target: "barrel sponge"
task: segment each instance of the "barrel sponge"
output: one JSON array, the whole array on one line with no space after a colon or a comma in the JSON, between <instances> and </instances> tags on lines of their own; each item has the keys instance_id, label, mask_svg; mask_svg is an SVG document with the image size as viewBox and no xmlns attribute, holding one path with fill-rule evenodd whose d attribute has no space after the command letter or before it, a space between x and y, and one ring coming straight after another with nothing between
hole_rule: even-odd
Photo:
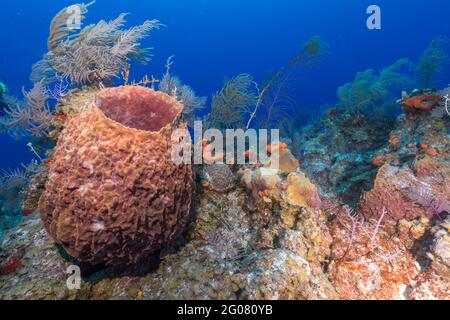
<instances>
[{"instance_id":1,"label":"barrel sponge","mask_svg":"<svg viewBox=\"0 0 450 320\"><path fill-rule=\"evenodd\" d=\"M187 129L181 118L183 105L164 93L141 87L124 86L100 90L92 103L92 107L69 120L57 143L46 188L38 203L41 217L48 232L70 255L85 263L113 265L131 265L166 246L173 244L185 230L188 223L194 188L194 176L192 164L175 164L172 160L172 146L179 141L173 141L172 134L175 129Z\"/></svg>"}]
</instances>

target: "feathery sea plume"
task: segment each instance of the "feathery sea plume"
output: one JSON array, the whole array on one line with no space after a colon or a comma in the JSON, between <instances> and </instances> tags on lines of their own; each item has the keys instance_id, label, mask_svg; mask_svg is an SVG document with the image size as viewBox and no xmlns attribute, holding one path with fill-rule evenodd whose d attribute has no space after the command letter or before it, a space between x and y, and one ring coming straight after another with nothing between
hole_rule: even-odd
<instances>
[{"instance_id":1,"label":"feathery sea plume","mask_svg":"<svg viewBox=\"0 0 450 320\"><path fill-rule=\"evenodd\" d=\"M400 92L406 88L412 88L414 81L412 77L414 70L414 66L409 59L400 59L392 65L381 70L378 74L372 69L357 73L355 80L351 83L347 83L339 88L337 94L341 105L347 110L361 112L371 112L377 107L381 107L392 101Z\"/></svg>"},{"instance_id":2,"label":"feathery sea plume","mask_svg":"<svg viewBox=\"0 0 450 320\"><path fill-rule=\"evenodd\" d=\"M293 123L293 118L297 108L297 103L290 85L293 81L288 77L283 77L273 84L271 90L265 95L263 100L255 122L256 127L265 129L274 128L280 129L283 136L287 136L291 131Z\"/></svg>"},{"instance_id":3,"label":"feathery sea plume","mask_svg":"<svg viewBox=\"0 0 450 320\"><path fill-rule=\"evenodd\" d=\"M432 187L427 183L417 180L416 182L410 185L402 191L407 198L425 208L431 210L433 214L438 216L444 213L450 213L450 203L446 196L442 194L435 194Z\"/></svg>"},{"instance_id":4,"label":"feathery sea plume","mask_svg":"<svg viewBox=\"0 0 450 320\"><path fill-rule=\"evenodd\" d=\"M67 25L68 15L71 11L72 6L62 10L54 19L51 26L48 44L49 51L40 62L36 63L33 67L31 78L33 82L44 78L46 82L51 82L52 75L59 74L69 78L73 82L84 85L111 81L114 77L118 76L130 60L146 64L150 59L149 49L140 48L140 41L148 36L151 30L159 28L162 24L157 20L147 20L141 25L126 29L122 29L126 22L125 18L127 14L122 13L114 20L108 22L104 21L87 26L78 33ZM81 4L77 5L82 14L86 14L89 5Z\"/></svg>"},{"instance_id":5,"label":"feathery sea plume","mask_svg":"<svg viewBox=\"0 0 450 320\"><path fill-rule=\"evenodd\" d=\"M343 207L344 210L337 215L338 222L343 226L343 230L346 240L347 248L342 257L339 258L340 261L350 261L354 259L359 260L362 256L367 257L369 262L391 262L399 258L403 253L402 248L394 244L393 248L388 248L380 243L386 235L382 229L383 220L388 212L388 211L384 206L379 218L375 221L372 220L368 221L363 218L352 209L348 207ZM357 247L364 247L364 253L359 251ZM367 263L367 259L364 263L363 264Z\"/></svg>"},{"instance_id":6,"label":"feathery sea plume","mask_svg":"<svg viewBox=\"0 0 450 320\"><path fill-rule=\"evenodd\" d=\"M1 129L18 138L28 133L36 137L43 137L47 136L51 128L53 115L52 110L48 103L48 95L43 82L34 83L34 87L29 91L23 90L24 101L12 100L9 101L8 107L5 111L6 115L0 119L0 123Z\"/></svg>"},{"instance_id":7,"label":"feathery sea plume","mask_svg":"<svg viewBox=\"0 0 450 320\"><path fill-rule=\"evenodd\" d=\"M424 52L419 62L417 69L417 75L419 83L422 88L431 88L435 83L437 77L442 74L444 62L448 62L449 58L448 54L449 42L447 38L443 36L438 37L434 38L428 48Z\"/></svg>"},{"instance_id":8,"label":"feathery sea plume","mask_svg":"<svg viewBox=\"0 0 450 320\"><path fill-rule=\"evenodd\" d=\"M328 45L318 36L314 36L305 43L299 53L274 74L264 83L260 86L256 83L251 75L247 74L242 74L230 79L226 79L222 89L214 94L212 99L211 112L207 117L208 126L222 130L255 127L264 128L274 127L283 128L285 132L289 132L292 127L292 116L296 105L295 101L290 94L286 94L288 85L293 80L292 76L299 66L309 66L313 64L326 52ZM257 122L255 126L252 122Z\"/></svg>"},{"instance_id":9,"label":"feathery sea plume","mask_svg":"<svg viewBox=\"0 0 450 320\"><path fill-rule=\"evenodd\" d=\"M212 100L211 112L207 119L210 127L221 129L232 129L243 128L246 116L251 113L251 109L255 104L257 100L257 95L253 89L255 85L255 83L252 76L248 74L242 74L230 79L226 79L222 89L214 94Z\"/></svg>"},{"instance_id":10,"label":"feathery sea plume","mask_svg":"<svg viewBox=\"0 0 450 320\"><path fill-rule=\"evenodd\" d=\"M190 86L183 84L179 77L175 76L170 73L170 69L173 64L172 60L173 56L171 56L167 61L166 66L167 70L162 79L159 85L159 90L175 98L182 103L184 107L183 112L184 117L190 127L193 127L193 124L196 118L196 112L204 108L206 104L207 98L205 97L198 97L195 92Z\"/></svg>"},{"instance_id":11,"label":"feathery sea plume","mask_svg":"<svg viewBox=\"0 0 450 320\"><path fill-rule=\"evenodd\" d=\"M69 39L74 33L74 31L81 27L80 25L70 24L71 18L74 14L79 14L77 22L81 23L85 19L85 15L88 11L88 7L94 4L95 0L87 4L83 3L79 4L75 4L66 8L62 9L53 19L50 26L50 31L47 43L48 43L48 49L50 52L57 53L61 49L60 44L65 41Z\"/></svg>"}]
</instances>

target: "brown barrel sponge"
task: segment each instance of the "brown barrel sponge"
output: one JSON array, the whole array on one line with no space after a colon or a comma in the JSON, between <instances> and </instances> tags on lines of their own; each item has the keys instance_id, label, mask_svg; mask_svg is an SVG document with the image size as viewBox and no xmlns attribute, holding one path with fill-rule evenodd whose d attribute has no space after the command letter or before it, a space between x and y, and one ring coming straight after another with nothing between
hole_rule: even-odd
<instances>
[{"instance_id":1,"label":"brown barrel sponge","mask_svg":"<svg viewBox=\"0 0 450 320\"><path fill-rule=\"evenodd\" d=\"M42 219L48 232L72 256L83 262L92 264L127 265L135 263L165 246L172 244L186 228L188 222L194 187L193 167L187 164L176 165L172 160L172 146L179 141L172 141L172 132L177 129L187 129L181 118L183 105L164 93L136 86L102 89L96 96L92 107L69 120L57 143L46 188L40 199L39 208Z\"/></svg>"}]
</instances>

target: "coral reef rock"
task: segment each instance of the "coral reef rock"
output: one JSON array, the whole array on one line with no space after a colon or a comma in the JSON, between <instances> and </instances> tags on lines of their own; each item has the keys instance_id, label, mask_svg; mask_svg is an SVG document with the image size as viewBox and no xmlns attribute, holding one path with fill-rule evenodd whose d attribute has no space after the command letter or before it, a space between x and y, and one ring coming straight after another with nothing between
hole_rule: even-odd
<instances>
[{"instance_id":1,"label":"coral reef rock","mask_svg":"<svg viewBox=\"0 0 450 320\"><path fill-rule=\"evenodd\" d=\"M318 194L316 186L300 171L286 175L280 171L246 165L239 170L240 182L234 189L226 192L216 192L211 188L203 188L193 200L194 213L188 225L185 241L176 247L168 247L161 250L160 261L151 266L145 261L118 268L114 266L97 269L89 276L82 277L79 290L69 290L66 283L70 275L66 273L67 267L77 263L59 250L56 242L49 236L37 214L30 215L17 227L8 231L0 249L0 259L17 262L0 275L0 299L248 299L449 299L449 217L444 220L422 216L413 220L401 219L397 223L381 224L387 217L387 210L382 210L379 220L365 219L337 201ZM253 201L252 211L248 207L249 198Z\"/></svg>"},{"instance_id":2,"label":"coral reef rock","mask_svg":"<svg viewBox=\"0 0 450 320\"><path fill-rule=\"evenodd\" d=\"M15 229L9 230L0 252L7 256L16 255L24 266L14 274L0 275L0 299L194 299L335 299L339 298L322 267L327 263L332 239L328 231L325 215L319 210L307 207L291 206L280 193L286 193L279 183L271 192L272 203L262 203L279 207L268 217L266 207L257 212L247 212L245 204L250 195L241 187L226 193L219 193L206 189L195 198L195 213L186 234L188 242L176 250L169 248L161 251L161 260L157 268L144 267L146 274L135 275L128 270L144 264L139 262L118 273L114 267L103 268L88 278L82 277L80 290L68 290L66 283L69 276L66 271L69 266L76 263L60 253L54 240L48 235L36 214L30 215ZM249 169L252 176L261 169Z\"/></svg>"},{"instance_id":3,"label":"coral reef rock","mask_svg":"<svg viewBox=\"0 0 450 320\"><path fill-rule=\"evenodd\" d=\"M224 164L216 163L217 164L205 165L203 169L204 174L211 187L214 191L221 192L225 192L230 190L234 188L236 184L236 178L231 170L228 165Z\"/></svg>"},{"instance_id":4,"label":"coral reef rock","mask_svg":"<svg viewBox=\"0 0 450 320\"><path fill-rule=\"evenodd\" d=\"M181 118L183 106L174 99L163 93L137 86L125 86L101 90L96 96L91 108L70 118L58 141L52 160L54 164L50 171L45 191L40 199L39 208L45 227L55 240L72 256L85 263L111 265L132 264L175 241L185 229L189 218L193 189L193 170L191 165L177 164L172 160L172 146L179 141L172 141L172 133L177 129L187 129Z\"/></svg>"},{"instance_id":5,"label":"coral reef rock","mask_svg":"<svg viewBox=\"0 0 450 320\"><path fill-rule=\"evenodd\" d=\"M446 162L442 162L426 156L424 158L415 160L411 168L407 166L400 168L386 164L380 169L375 180L375 185L373 189L364 195L360 204L362 214L367 218L378 218L384 207L387 211L387 221L392 221L396 222L402 219L412 220L421 217L431 217L446 212L450 209L450 165Z\"/></svg>"}]
</instances>

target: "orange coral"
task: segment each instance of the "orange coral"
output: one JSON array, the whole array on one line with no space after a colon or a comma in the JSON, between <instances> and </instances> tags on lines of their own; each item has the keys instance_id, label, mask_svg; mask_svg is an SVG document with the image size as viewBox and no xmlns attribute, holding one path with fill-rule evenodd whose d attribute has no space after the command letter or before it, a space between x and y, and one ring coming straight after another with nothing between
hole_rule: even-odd
<instances>
[{"instance_id":1,"label":"orange coral","mask_svg":"<svg viewBox=\"0 0 450 320\"><path fill-rule=\"evenodd\" d=\"M276 150L283 150L287 149L287 144L285 143L277 143L279 144L274 144L268 145L266 149L268 153L271 153Z\"/></svg>"},{"instance_id":2,"label":"orange coral","mask_svg":"<svg viewBox=\"0 0 450 320\"><path fill-rule=\"evenodd\" d=\"M391 133L390 138L389 140L391 144L395 147L397 147L400 141L398 136L396 134L392 134Z\"/></svg>"},{"instance_id":3,"label":"orange coral","mask_svg":"<svg viewBox=\"0 0 450 320\"><path fill-rule=\"evenodd\" d=\"M203 182L202 185L204 188L208 188L210 185L210 183L208 182Z\"/></svg>"},{"instance_id":4,"label":"orange coral","mask_svg":"<svg viewBox=\"0 0 450 320\"><path fill-rule=\"evenodd\" d=\"M380 155L379 155L375 156L375 157L372 162L373 166L377 167L382 165L384 162L384 157Z\"/></svg>"},{"instance_id":5,"label":"orange coral","mask_svg":"<svg viewBox=\"0 0 450 320\"><path fill-rule=\"evenodd\" d=\"M244 156L245 158L249 158L253 157L253 152L249 150L248 150L244 152Z\"/></svg>"},{"instance_id":6,"label":"orange coral","mask_svg":"<svg viewBox=\"0 0 450 320\"><path fill-rule=\"evenodd\" d=\"M429 95L424 95L422 96L414 97L404 100L402 103L405 111L410 112L416 111L419 110L428 111L439 104L441 100L441 96Z\"/></svg>"},{"instance_id":7,"label":"orange coral","mask_svg":"<svg viewBox=\"0 0 450 320\"><path fill-rule=\"evenodd\" d=\"M432 157L437 157L439 154L436 149L429 149L424 153Z\"/></svg>"},{"instance_id":8,"label":"orange coral","mask_svg":"<svg viewBox=\"0 0 450 320\"><path fill-rule=\"evenodd\" d=\"M316 186L302 173L293 173L288 176L287 180L288 184L287 191L287 200L289 204L298 206L309 207L320 207L321 202Z\"/></svg>"}]
</instances>

